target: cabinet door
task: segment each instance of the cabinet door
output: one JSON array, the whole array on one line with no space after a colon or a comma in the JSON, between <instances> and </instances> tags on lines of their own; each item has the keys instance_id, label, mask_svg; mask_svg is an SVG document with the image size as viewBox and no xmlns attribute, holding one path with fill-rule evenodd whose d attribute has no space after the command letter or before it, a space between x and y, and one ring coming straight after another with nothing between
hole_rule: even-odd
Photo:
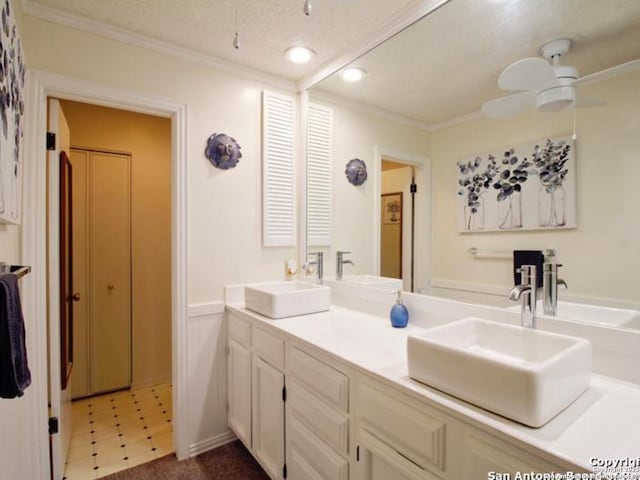
<instances>
[{"instance_id":1,"label":"cabinet door","mask_svg":"<svg viewBox=\"0 0 640 480\"><path fill-rule=\"evenodd\" d=\"M229 406L228 419L229 426L249 449L251 446L251 355L248 349L231 339L229 339L228 350L228 402Z\"/></svg>"},{"instance_id":2,"label":"cabinet door","mask_svg":"<svg viewBox=\"0 0 640 480\"><path fill-rule=\"evenodd\" d=\"M253 452L255 456L272 479L279 479L283 477L284 455L284 403L283 398L284 374L265 362L259 357L254 355L253 362L253 407L252 430Z\"/></svg>"},{"instance_id":3,"label":"cabinet door","mask_svg":"<svg viewBox=\"0 0 640 480\"><path fill-rule=\"evenodd\" d=\"M359 480L438 480L438 478L400 454L393 448L372 435L367 431L363 429L359 433L359 459L357 467L358 477Z\"/></svg>"}]
</instances>

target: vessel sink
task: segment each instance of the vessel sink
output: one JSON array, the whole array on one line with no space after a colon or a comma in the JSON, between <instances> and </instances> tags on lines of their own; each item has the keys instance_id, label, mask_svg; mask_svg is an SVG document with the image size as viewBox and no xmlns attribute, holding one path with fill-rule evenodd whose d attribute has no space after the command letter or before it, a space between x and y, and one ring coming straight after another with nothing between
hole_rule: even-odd
<instances>
[{"instance_id":1,"label":"vessel sink","mask_svg":"<svg viewBox=\"0 0 640 480\"><path fill-rule=\"evenodd\" d=\"M570 302L560 301L557 303L556 317L570 320L623 328L638 328L640 325L640 311L636 310ZM541 300L537 304L537 310L541 315L543 312L543 305ZM519 310L521 306L517 305L514 307L509 307L510 310Z\"/></svg>"},{"instance_id":2,"label":"vessel sink","mask_svg":"<svg viewBox=\"0 0 640 480\"><path fill-rule=\"evenodd\" d=\"M402 290L402 280L393 278L370 275L346 275L341 279L346 283L357 285L388 289L396 291L398 290Z\"/></svg>"},{"instance_id":3,"label":"vessel sink","mask_svg":"<svg viewBox=\"0 0 640 480\"><path fill-rule=\"evenodd\" d=\"M273 282L249 285L245 286L245 308L266 316L270 318L275 319L320 312L329 310L330 304L330 289L326 286L296 281L288 281L284 282Z\"/></svg>"},{"instance_id":4,"label":"vessel sink","mask_svg":"<svg viewBox=\"0 0 640 480\"><path fill-rule=\"evenodd\" d=\"M541 427L570 404L588 388L590 383L592 354L590 342L585 339L499 323L471 317L430 329L419 335L409 335L407 341L408 369L411 378L490 411L532 427Z\"/></svg>"}]
</instances>

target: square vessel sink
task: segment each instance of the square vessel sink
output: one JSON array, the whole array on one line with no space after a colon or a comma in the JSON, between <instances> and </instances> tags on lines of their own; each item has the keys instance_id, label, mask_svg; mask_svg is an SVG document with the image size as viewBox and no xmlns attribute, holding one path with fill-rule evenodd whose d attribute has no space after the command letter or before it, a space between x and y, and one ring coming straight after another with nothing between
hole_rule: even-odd
<instances>
[{"instance_id":1,"label":"square vessel sink","mask_svg":"<svg viewBox=\"0 0 640 480\"><path fill-rule=\"evenodd\" d=\"M330 289L326 286L295 281L287 281L283 282L272 282L245 286L245 308L274 319L320 312L329 310L330 304Z\"/></svg>"},{"instance_id":2,"label":"square vessel sink","mask_svg":"<svg viewBox=\"0 0 640 480\"><path fill-rule=\"evenodd\" d=\"M407 341L408 369L411 378L478 406L529 426L538 427L542 426L570 404L588 388L590 383L592 354L590 342L585 339L498 323L471 317L431 329L419 335L409 335Z\"/></svg>"}]
</instances>

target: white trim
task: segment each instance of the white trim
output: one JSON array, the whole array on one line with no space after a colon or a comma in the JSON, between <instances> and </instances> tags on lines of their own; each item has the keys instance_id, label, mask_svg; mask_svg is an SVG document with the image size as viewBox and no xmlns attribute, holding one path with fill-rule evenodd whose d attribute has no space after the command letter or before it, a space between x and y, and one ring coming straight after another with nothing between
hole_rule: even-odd
<instances>
[{"instance_id":1,"label":"white trim","mask_svg":"<svg viewBox=\"0 0 640 480\"><path fill-rule=\"evenodd\" d=\"M349 50L344 54L333 61L329 63L318 71L304 78L296 83L298 90L306 90L338 71L345 66L364 55L424 17L430 14L451 0L426 0L428 1L414 2L408 7L402 10L391 17L378 31L371 39Z\"/></svg>"},{"instance_id":2,"label":"white trim","mask_svg":"<svg viewBox=\"0 0 640 480\"><path fill-rule=\"evenodd\" d=\"M166 384L171 383L172 379L171 375L165 376L148 379L138 382L132 382L131 387L129 387L133 390L137 390L157 385Z\"/></svg>"},{"instance_id":3,"label":"white trim","mask_svg":"<svg viewBox=\"0 0 640 480\"><path fill-rule=\"evenodd\" d=\"M188 307L188 318L190 319L200 317L222 314L225 312L225 302L211 302L213 303L191 304Z\"/></svg>"},{"instance_id":4,"label":"white trim","mask_svg":"<svg viewBox=\"0 0 640 480\"><path fill-rule=\"evenodd\" d=\"M43 230L46 223L46 151L45 136L38 133L47 128L46 108L42 108L41 99L45 97L42 85L33 78L32 72L28 71L25 88L26 100L23 177L23 210L21 239L22 263L32 266L32 272L22 280L21 291L23 312L28 325L33 327L26 332L35 347L29 350L29 360L32 377L32 384L25 397L30 414L29 434L32 444L32 458L37 479L50 479L49 457L49 440L47 428L48 416L48 372L47 297L47 266L46 257L47 251L46 236Z\"/></svg>"},{"instance_id":5,"label":"white trim","mask_svg":"<svg viewBox=\"0 0 640 480\"><path fill-rule=\"evenodd\" d=\"M33 409L35 420L31 434L34 444L34 454L45 473L40 478L48 478L48 454L47 412L46 257L46 195L45 144L47 97L51 96L170 117L172 121L172 357L174 440L177 458L187 458L189 450L187 434L187 321L187 228L186 191L187 171L186 128L187 106L137 93L30 69L27 96L27 109L25 131L25 188L24 193L25 211L22 240L23 260L34 267L23 287L26 311L36 319L34 333L36 345L33 357L34 381Z\"/></svg>"},{"instance_id":6,"label":"white trim","mask_svg":"<svg viewBox=\"0 0 640 480\"><path fill-rule=\"evenodd\" d=\"M273 86L291 92L295 91L295 83L277 76L269 74L253 68L244 66L187 48L177 46L167 41L160 40L100 21L94 20L31 0L20 0L22 8L24 14L50 22L55 23L131 45L162 53L194 62L198 64L208 66L244 78Z\"/></svg>"},{"instance_id":7,"label":"white trim","mask_svg":"<svg viewBox=\"0 0 640 480\"><path fill-rule=\"evenodd\" d=\"M236 436L230 429L229 431L190 445L189 450L189 456L192 457L213 449L234 441L238 438Z\"/></svg>"},{"instance_id":8,"label":"white trim","mask_svg":"<svg viewBox=\"0 0 640 480\"><path fill-rule=\"evenodd\" d=\"M426 226L425 239L430 244L428 249L422 249L424 253L424 258L419 254L414 256L414 287L416 292L425 286L430 284L431 258L432 253L431 244L431 163L429 157L380 146L374 146L374 153L372 178L374 186L373 231L374 273L380 276L380 236L381 226L380 222L381 214L381 198L382 186L381 165L383 157L390 157L398 161L415 167L423 179L423 184L417 183L419 196L424 189L423 203L415 202L425 209L423 218Z\"/></svg>"},{"instance_id":9,"label":"white trim","mask_svg":"<svg viewBox=\"0 0 640 480\"><path fill-rule=\"evenodd\" d=\"M435 129L429 124L410 117L399 114L377 107L371 105L348 99L344 97L321 90L314 89L312 96L312 101L317 101L331 103L338 106L348 107L354 110L376 116L403 125L415 128L422 131L431 132Z\"/></svg>"}]
</instances>

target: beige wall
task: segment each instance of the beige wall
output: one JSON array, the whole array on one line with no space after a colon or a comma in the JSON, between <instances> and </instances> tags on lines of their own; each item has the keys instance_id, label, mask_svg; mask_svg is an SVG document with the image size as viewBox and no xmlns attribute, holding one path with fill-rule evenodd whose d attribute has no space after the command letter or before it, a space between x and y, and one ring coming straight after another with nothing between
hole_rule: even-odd
<instances>
[{"instance_id":1,"label":"beige wall","mask_svg":"<svg viewBox=\"0 0 640 480\"><path fill-rule=\"evenodd\" d=\"M457 172L456 161L477 153L566 134L572 131L572 113L545 114L535 113L503 121L483 118L434 132L432 136L431 155L433 166L433 279L436 283L479 291L506 292L512 283L511 264L510 260L474 259L467 253L468 247L510 251L514 249L557 249L559 262L565 264L560 275L568 282L569 290L561 292L562 297L610 303L640 304L640 295L635 278L640 266L640 255L637 248L640 229L637 194L640 177L640 72L633 73L594 84L581 86L579 92L601 98L608 103L603 107L577 110L577 195L578 229L562 231L512 232L460 234L457 229L456 208Z\"/></svg>"},{"instance_id":2,"label":"beige wall","mask_svg":"<svg viewBox=\"0 0 640 480\"><path fill-rule=\"evenodd\" d=\"M132 158L131 167L131 225L132 297L132 382L135 387L168 380L171 374L171 119L68 101L61 101L62 107L70 127L72 146L98 150L102 149L130 153Z\"/></svg>"},{"instance_id":3,"label":"beige wall","mask_svg":"<svg viewBox=\"0 0 640 480\"><path fill-rule=\"evenodd\" d=\"M222 300L224 284L284 278L283 261L296 256L293 248L261 248L261 91L271 87L182 59L109 39L31 17L24 16L24 39L30 67L86 80L187 105L187 111L188 253L188 299L191 304ZM243 157L236 168L225 171L215 169L204 156L205 141L211 134L223 132L233 136L241 144Z\"/></svg>"},{"instance_id":4,"label":"beige wall","mask_svg":"<svg viewBox=\"0 0 640 480\"><path fill-rule=\"evenodd\" d=\"M335 269L335 252L339 250L351 251L350 258L355 262L355 266L346 265L344 274L373 274L375 254L373 237L380 234L374 231L374 191L376 182L380 180L380 171L376 171L374 160L376 147L388 149L413 155L424 155L428 154L429 134L416 128L398 123L383 117L342 105L314 97L312 92L310 101L331 107L333 111L333 241L331 248L325 249L328 276L333 276ZM357 157L367 164L368 179L363 185L356 187L349 183L345 175L346 162Z\"/></svg>"}]
</instances>

